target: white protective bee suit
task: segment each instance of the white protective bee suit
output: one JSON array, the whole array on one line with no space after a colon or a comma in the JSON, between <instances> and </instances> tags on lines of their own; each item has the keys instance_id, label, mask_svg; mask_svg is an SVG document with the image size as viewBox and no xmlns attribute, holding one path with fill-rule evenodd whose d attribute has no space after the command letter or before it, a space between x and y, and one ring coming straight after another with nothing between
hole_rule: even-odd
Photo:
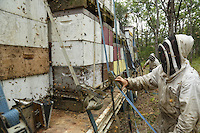
<instances>
[{"instance_id":1,"label":"white protective bee suit","mask_svg":"<svg viewBox=\"0 0 200 133\"><path fill-rule=\"evenodd\" d=\"M159 60L155 57L154 53L151 53L144 65L143 68L145 68L148 64L149 66L150 73L153 69L155 69L159 64L160 66Z\"/></svg>"},{"instance_id":2,"label":"white protective bee suit","mask_svg":"<svg viewBox=\"0 0 200 133\"><path fill-rule=\"evenodd\" d=\"M197 132L197 124L200 118L200 78L196 70L190 66L190 62L186 59L194 43L194 39L190 36L179 34L181 35L176 35L172 37L165 40L163 44L159 44L159 52L161 60L161 64L157 67L150 73L146 75L135 78L127 78L128 84L127 88L132 90L151 89L156 89L158 88L160 116L159 119L159 128L158 132L163 133L173 132L176 133L184 133Z\"/></svg>"}]
</instances>

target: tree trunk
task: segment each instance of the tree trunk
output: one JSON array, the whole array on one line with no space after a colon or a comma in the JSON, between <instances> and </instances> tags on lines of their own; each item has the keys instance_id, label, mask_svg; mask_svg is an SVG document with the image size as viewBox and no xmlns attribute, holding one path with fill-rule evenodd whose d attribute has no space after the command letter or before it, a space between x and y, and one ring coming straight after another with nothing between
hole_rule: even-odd
<instances>
[{"instance_id":1,"label":"tree trunk","mask_svg":"<svg viewBox=\"0 0 200 133\"><path fill-rule=\"evenodd\" d=\"M188 25L189 30L188 31L189 35L192 35L192 24L191 13L191 9L192 5L191 7L192 3L192 1L190 0L190 4L191 4L188 8L189 18L189 27ZM190 54L191 55L190 58L190 62L192 65L193 52L193 47Z\"/></svg>"},{"instance_id":2,"label":"tree trunk","mask_svg":"<svg viewBox=\"0 0 200 133\"><path fill-rule=\"evenodd\" d=\"M169 31L168 32L169 36L172 36L174 33L174 19L175 21L174 17L175 19L174 12L175 14L174 7L174 0L169 0L168 5L168 11L167 9L168 14L167 18L168 20Z\"/></svg>"},{"instance_id":3,"label":"tree trunk","mask_svg":"<svg viewBox=\"0 0 200 133\"><path fill-rule=\"evenodd\" d=\"M158 56L158 39L159 25L159 13L157 0L155 0L157 13L156 27L156 31L155 34L156 32L155 37L155 43L156 41L155 46L155 54L157 58Z\"/></svg>"},{"instance_id":4,"label":"tree trunk","mask_svg":"<svg viewBox=\"0 0 200 133\"><path fill-rule=\"evenodd\" d=\"M145 45L147 48L148 38L148 34L146 30L145 32Z\"/></svg>"}]
</instances>

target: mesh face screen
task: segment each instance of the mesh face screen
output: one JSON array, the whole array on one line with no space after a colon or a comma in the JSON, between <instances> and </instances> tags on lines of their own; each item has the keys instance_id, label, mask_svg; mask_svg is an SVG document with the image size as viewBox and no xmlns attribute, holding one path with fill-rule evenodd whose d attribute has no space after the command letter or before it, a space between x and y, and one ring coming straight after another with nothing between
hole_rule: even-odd
<instances>
[{"instance_id":1,"label":"mesh face screen","mask_svg":"<svg viewBox=\"0 0 200 133\"><path fill-rule=\"evenodd\" d=\"M180 54L179 51L177 41L175 36L170 37L168 39L170 40L172 47L175 57L176 62L179 69L181 68Z\"/></svg>"}]
</instances>

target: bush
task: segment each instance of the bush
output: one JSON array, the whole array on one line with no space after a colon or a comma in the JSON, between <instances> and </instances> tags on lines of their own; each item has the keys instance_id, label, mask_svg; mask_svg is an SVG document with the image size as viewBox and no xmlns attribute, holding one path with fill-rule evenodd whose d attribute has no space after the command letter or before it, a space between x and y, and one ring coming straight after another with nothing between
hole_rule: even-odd
<instances>
[{"instance_id":1,"label":"bush","mask_svg":"<svg viewBox=\"0 0 200 133\"><path fill-rule=\"evenodd\" d=\"M139 52L138 52L141 62L142 62L146 61L149 56L151 53L155 53L155 48L153 46L149 46L145 47L141 46L139 49Z\"/></svg>"},{"instance_id":2,"label":"bush","mask_svg":"<svg viewBox=\"0 0 200 133\"><path fill-rule=\"evenodd\" d=\"M199 75L200 73L200 66L199 68L200 61L200 57L195 57L197 58L193 58L191 65L197 72L198 70Z\"/></svg>"}]
</instances>

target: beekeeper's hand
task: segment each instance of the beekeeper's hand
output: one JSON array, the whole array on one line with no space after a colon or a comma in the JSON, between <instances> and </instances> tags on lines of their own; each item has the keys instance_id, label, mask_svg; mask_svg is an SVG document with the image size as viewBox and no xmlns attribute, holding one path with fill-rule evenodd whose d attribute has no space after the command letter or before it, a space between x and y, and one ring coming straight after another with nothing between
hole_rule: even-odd
<instances>
[{"instance_id":1,"label":"beekeeper's hand","mask_svg":"<svg viewBox=\"0 0 200 133\"><path fill-rule=\"evenodd\" d=\"M122 89L126 87L129 83L128 84L128 80L125 79L120 76L118 76L115 80L115 81L120 82L121 86L122 84Z\"/></svg>"}]
</instances>

